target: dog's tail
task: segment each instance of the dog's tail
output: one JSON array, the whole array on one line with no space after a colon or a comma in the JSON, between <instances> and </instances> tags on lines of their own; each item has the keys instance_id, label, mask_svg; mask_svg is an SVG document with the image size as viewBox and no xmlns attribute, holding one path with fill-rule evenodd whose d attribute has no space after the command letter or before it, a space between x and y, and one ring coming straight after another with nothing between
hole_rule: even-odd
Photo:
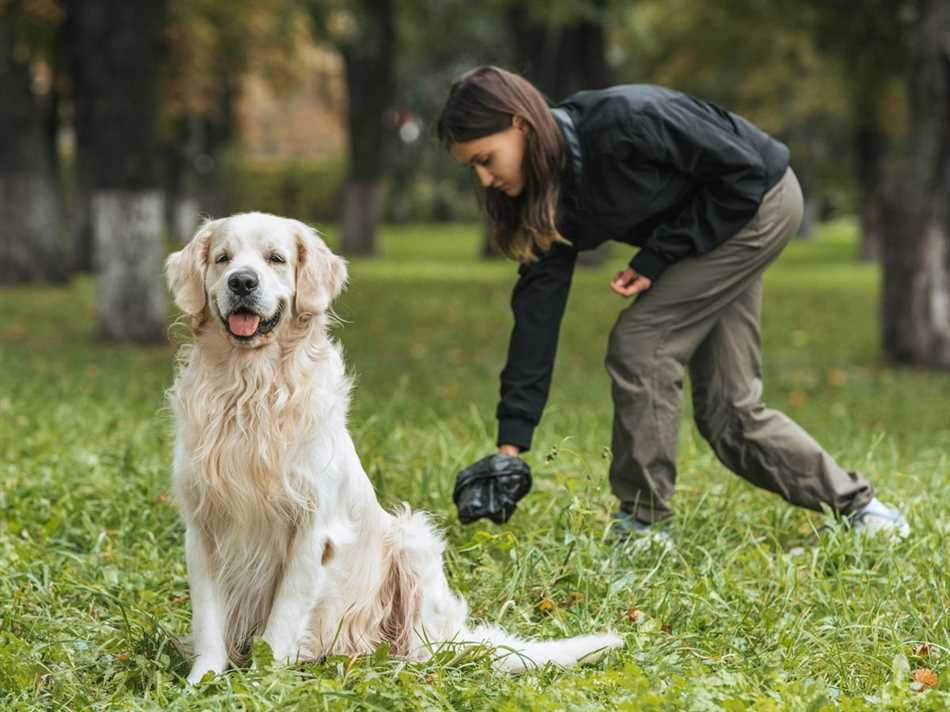
<instances>
[{"instance_id":1,"label":"dog's tail","mask_svg":"<svg viewBox=\"0 0 950 712\"><path fill-rule=\"evenodd\" d=\"M510 635L495 625L485 625L470 630L466 624L468 606L449 589L443 570L444 541L425 514L411 512L407 506L391 520L385 543L388 574L380 591L381 628L384 638L391 641L395 653L423 659L431 652L431 641L448 641L463 648L486 645L492 648L492 657L496 668L516 672L550 663L566 667L585 662L595 662L610 649L624 646L622 639L612 632L548 641L526 640Z\"/></svg>"},{"instance_id":2,"label":"dog's tail","mask_svg":"<svg viewBox=\"0 0 950 712\"><path fill-rule=\"evenodd\" d=\"M624 641L613 632L578 636L570 638L541 641L525 640L509 634L497 626L481 626L469 632L468 639L474 642L487 644L494 647L495 651L494 663L497 668L513 672L519 672L548 663L552 663L565 667L569 667L579 663L592 663L598 660L611 649L623 647Z\"/></svg>"}]
</instances>

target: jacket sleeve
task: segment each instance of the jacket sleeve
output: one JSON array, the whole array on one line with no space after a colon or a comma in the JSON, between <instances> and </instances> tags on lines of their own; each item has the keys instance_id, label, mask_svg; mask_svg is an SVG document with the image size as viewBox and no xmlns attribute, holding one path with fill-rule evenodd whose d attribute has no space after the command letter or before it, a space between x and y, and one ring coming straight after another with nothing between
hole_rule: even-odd
<instances>
[{"instance_id":1,"label":"jacket sleeve","mask_svg":"<svg viewBox=\"0 0 950 712\"><path fill-rule=\"evenodd\" d=\"M514 318L506 365L501 373L501 398L497 408L499 427L497 444L514 444L524 451L530 448L534 429L538 423L547 400L555 358L560 328L576 260L576 250L563 245L556 245L536 262L519 266L519 277L512 292L511 305Z\"/></svg>"},{"instance_id":2,"label":"jacket sleeve","mask_svg":"<svg viewBox=\"0 0 950 712\"><path fill-rule=\"evenodd\" d=\"M708 244L716 246L738 233L755 215L764 194L767 180L767 168L759 151L745 140L686 103L669 102L662 112L647 111L632 117L631 131L638 135L637 142L650 160L673 167L697 180L697 190L679 214L657 226L630 263L634 270L655 281L670 264L698 251L692 236L701 234L708 238Z\"/></svg>"}]
</instances>

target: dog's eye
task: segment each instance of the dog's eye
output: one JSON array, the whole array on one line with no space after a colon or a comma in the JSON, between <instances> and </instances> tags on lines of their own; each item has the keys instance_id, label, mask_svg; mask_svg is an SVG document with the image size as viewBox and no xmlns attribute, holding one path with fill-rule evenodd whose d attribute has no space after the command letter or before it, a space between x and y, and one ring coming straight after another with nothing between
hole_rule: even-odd
<instances>
[{"instance_id":1,"label":"dog's eye","mask_svg":"<svg viewBox=\"0 0 950 712\"><path fill-rule=\"evenodd\" d=\"M221 253L215 260L215 262L219 264L226 263L230 260L229 256L225 253Z\"/></svg>"},{"instance_id":2,"label":"dog's eye","mask_svg":"<svg viewBox=\"0 0 950 712\"><path fill-rule=\"evenodd\" d=\"M269 261L276 264L281 264L285 263L285 259L280 255L275 253L269 257Z\"/></svg>"}]
</instances>

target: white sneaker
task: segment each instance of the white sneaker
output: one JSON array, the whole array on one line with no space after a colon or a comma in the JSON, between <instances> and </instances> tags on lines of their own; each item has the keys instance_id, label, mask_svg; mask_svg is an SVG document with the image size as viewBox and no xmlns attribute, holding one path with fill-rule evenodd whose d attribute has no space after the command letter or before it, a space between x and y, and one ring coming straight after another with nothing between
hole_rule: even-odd
<instances>
[{"instance_id":1,"label":"white sneaker","mask_svg":"<svg viewBox=\"0 0 950 712\"><path fill-rule=\"evenodd\" d=\"M889 507L874 498L862 509L847 516L850 527L859 532L870 535L884 533L901 538L907 537L911 530L904 516L897 510Z\"/></svg>"},{"instance_id":2,"label":"white sneaker","mask_svg":"<svg viewBox=\"0 0 950 712\"><path fill-rule=\"evenodd\" d=\"M647 548L652 545L657 545L668 550L672 548L673 544L672 538L668 532L656 524L652 524L640 521L633 514L619 511L612 515L609 538L612 543L620 545L631 545L635 549Z\"/></svg>"}]
</instances>

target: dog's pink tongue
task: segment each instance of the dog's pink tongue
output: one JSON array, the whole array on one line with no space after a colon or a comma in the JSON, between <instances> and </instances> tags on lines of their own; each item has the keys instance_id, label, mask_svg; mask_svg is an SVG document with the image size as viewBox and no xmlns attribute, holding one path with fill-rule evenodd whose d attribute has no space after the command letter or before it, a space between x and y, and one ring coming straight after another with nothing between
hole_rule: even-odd
<instances>
[{"instance_id":1,"label":"dog's pink tongue","mask_svg":"<svg viewBox=\"0 0 950 712\"><path fill-rule=\"evenodd\" d=\"M257 315L246 313L232 313L228 318L228 323L230 331L235 335L247 337L252 335L256 332L261 318Z\"/></svg>"}]
</instances>

